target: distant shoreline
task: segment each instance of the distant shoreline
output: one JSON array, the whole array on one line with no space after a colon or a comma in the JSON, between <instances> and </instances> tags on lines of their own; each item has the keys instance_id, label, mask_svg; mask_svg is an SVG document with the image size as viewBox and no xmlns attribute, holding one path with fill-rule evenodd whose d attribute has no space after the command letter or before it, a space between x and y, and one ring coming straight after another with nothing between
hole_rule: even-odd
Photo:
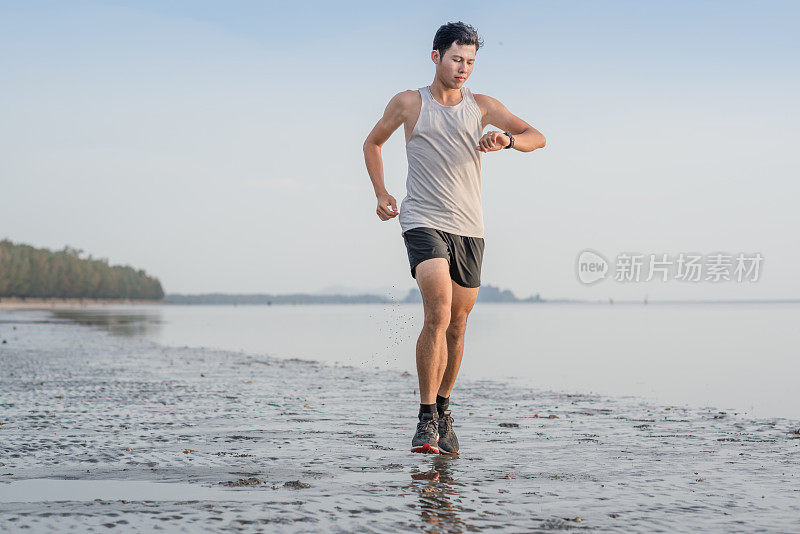
<instances>
[{"instance_id":1,"label":"distant shoreline","mask_svg":"<svg viewBox=\"0 0 800 534\"><path fill-rule=\"evenodd\" d=\"M116 299L104 298L106 299L90 298L36 298L0 297L0 309L11 310L24 309L39 310L81 308L91 306L146 305L160 305L169 303L159 300Z\"/></svg>"},{"instance_id":2,"label":"distant shoreline","mask_svg":"<svg viewBox=\"0 0 800 534\"><path fill-rule=\"evenodd\" d=\"M76 298L36 298L0 297L0 310L42 310L116 306L160 305L207 306L268 306L272 305L283 306L363 304L421 304L421 303L397 300L373 301L352 301L279 300L272 302L203 302L177 302L169 299L159 300ZM800 299L763 299L741 300L651 300L647 302L640 300L616 300L612 303L602 300L549 299L538 301L526 301L520 300L508 302L486 301L480 304L552 304L556 305L583 304L606 306L622 305L627 306L631 305L648 306L688 304L696 305L731 304L749 305L766 304L800 304Z\"/></svg>"}]
</instances>

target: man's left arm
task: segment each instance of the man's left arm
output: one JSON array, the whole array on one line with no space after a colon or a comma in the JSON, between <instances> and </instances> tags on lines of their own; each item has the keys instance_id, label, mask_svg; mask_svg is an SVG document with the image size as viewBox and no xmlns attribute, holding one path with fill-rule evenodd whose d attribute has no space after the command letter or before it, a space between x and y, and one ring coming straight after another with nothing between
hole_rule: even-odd
<instances>
[{"instance_id":1,"label":"man's left arm","mask_svg":"<svg viewBox=\"0 0 800 534\"><path fill-rule=\"evenodd\" d=\"M514 138L514 149L524 152L529 152L539 148L543 148L546 144L545 136L527 122L511 113L501 102L489 96L480 94L473 94L483 113L482 124L495 126L502 129L502 131L490 131L482 136L475 149L484 152L494 151L502 149L509 145L511 139L503 132L508 131Z\"/></svg>"}]
</instances>

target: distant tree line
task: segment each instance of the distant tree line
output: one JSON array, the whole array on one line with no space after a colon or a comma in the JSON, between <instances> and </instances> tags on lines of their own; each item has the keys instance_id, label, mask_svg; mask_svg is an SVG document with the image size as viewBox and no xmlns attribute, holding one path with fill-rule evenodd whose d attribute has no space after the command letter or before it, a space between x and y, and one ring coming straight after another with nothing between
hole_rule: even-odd
<instances>
[{"instance_id":1,"label":"distant tree line","mask_svg":"<svg viewBox=\"0 0 800 534\"><path fill-rule=\"evenodd\" d=\"M107 259L80 258L82 251L66 246L62 250L54 252L47 249L39 249L23 244L15 244L6 239L0 242L0 297L73 298L114 298L160 300L165 295L159 280L129 266L109 265Z\"/></svg>"},{"instance_id":2,"label":"distant tree line","mask_svg":"<svg viewBox=\"0 0 800 534\"><path fill-rule=\"evenodd\" d=\"M238 305L327 304L371 304L422 303L422 298L418 288L412 288L404 299L396 300L384 295L365 294L357 295L295 293L291 294L229 294L219 293L197 294L167 294L164 299L165 302L177 304L205 304ZM506 302L530 303L546 302L537 294L525 299L519 299L509 290L502 290L498 287L487 284L483 284L478 294L477 301L488 302Z\"/></svg>"}]
</instances>

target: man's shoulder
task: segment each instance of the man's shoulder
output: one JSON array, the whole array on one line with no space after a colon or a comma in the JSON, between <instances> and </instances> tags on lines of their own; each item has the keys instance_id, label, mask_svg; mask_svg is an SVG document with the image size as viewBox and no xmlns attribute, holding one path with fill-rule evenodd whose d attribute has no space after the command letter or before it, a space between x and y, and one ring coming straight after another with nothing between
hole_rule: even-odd
<instances>
[{"instance_id":1,"label":"man's shoulder","mask_svg":"<svg viewBox=\"0 0 800 534\"><path fill-rule=\"evenodd\" d=\"M407 117L413 115L414 110L418 112L421 106L421 96L418 90L404 90L394 95L391 99L388 106L390 108L394 108L395 112L398 112Z\"/></svg>"},{"instance_id":2,"label":"man's shoulder","mask_svg":"<svg viewBox=\"0 0 800 534\"><path fill-rule=\"evenodd\" d=\"M414 89L409 89L400 92L395 95L392 99L400 104L405 107L406 106L413 107L421 103L421 96L418 90Z\"/></svg>"},{"instance_id":3,"label":"man's shoulder","mask_svg":"<svg viewBox=\"0 0 800 534\"><path fill-rule=\"evenodd\" d=\"M500 102L496 99L488 95L476 93L472 93L473 96L480 109L485 112L486 110L490 109Z\"/></svg>"},{"instance_id":4,"label":"man's shoulder","mask_svg":"<svg viewBox=\"0 0 800 534\"><path fill-rule=\"evenodd\" d=\"M420 93L418 89L408 89L398 93L398 96L400 96L404 98L420 98Z\"/></svg>"}]
</instances>

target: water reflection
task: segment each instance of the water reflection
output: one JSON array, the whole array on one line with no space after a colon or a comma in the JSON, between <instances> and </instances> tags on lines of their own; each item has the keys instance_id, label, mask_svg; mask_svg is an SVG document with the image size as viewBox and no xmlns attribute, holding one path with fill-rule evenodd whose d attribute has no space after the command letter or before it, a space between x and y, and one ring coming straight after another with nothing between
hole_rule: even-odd
<instances>
[{"instance_id":1,"label":"water reflection","mask_svg":"<svg viewBox=\"0 0 800 534\"><path fill-rule=\"evenodd\" d=\"M135 336L154 335L161 333L163 321L160 309L132 309L95 308L91 309L69 309L51 310L55 317L76 322L80 324L99 327L106 330L112 334L129 337Z\"/></svg>"},{"instance_id":2,"label":"water reflection","mask_svg":"<svg viewBox=\"0 0 800 534\"><path fill-rule=\"evenodd\" d=\"M463 514L474 510L464 508L461 504L462 500L462 492L464 484L456 481L453 468L459 460L458 455L434 455L431 460L430 465L431 469L426 471L415 468L412 472L411 477L413 481L407 489L418 494L419 500L419 508L420 527L423 532L461 532L473 530L464 519Z\"/></svg>"}]
</instances>

